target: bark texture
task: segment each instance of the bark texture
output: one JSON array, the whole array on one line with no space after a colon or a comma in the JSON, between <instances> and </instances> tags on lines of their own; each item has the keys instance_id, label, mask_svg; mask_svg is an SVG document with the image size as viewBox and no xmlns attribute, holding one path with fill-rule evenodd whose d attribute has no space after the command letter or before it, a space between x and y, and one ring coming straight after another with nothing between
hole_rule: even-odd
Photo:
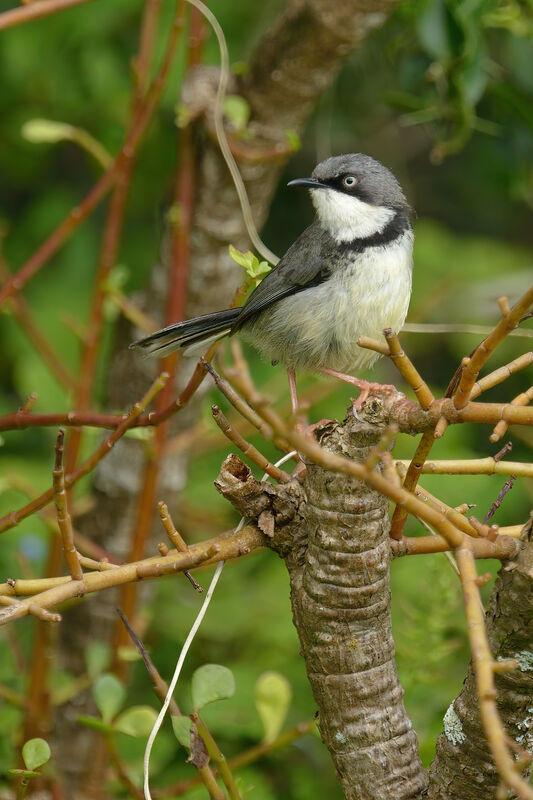
<instances>
[{"instance_id":1,"label":"bark texture","mask_svg":"<svg viewBox=\"0 0 533 800\"><path fill-rule=\"evenodd\" d=\"M358 481L309 464L304 486L307 500L302 510L308 537L304 563L291 572L293 613L312 690L319 709L319 725L322 737L332 756L346 800L403 800L419 797L428 781L418 755L417 740L403 703L403 691L396 671L390 612L390 557L388 500ZM367 457L369 448L377 444L383 429L355 421L332 425L321 432L318 439L325 449L361 461Z\"/></svg>"},{"instance_id":2,"label":"bark texture","mask_svg":"<svg viewBox=\"0 0 533 800\"><path fill-rule=\"evenodd\" d=\"M489 640L494 657L500 660L517 659L518 669L496 676L499 710L509 736L523 750L533 753L533 565L532 518L523 530L522 541L524 546L516 560L505 565L501 569L491 596L487 616ZM480 721L474 674L470 665L463 688L447 712L444 723L444 730L437 742L436 755L430 769L429 800L493 800L499 781Z\"/></svg>"},{"instance_id":3,"label":"bark texture","mask_svg":"<svg viewBox=\"0 0 533 800\"><path fill-rule=\"evenodd\" d=\"M290 574L293 614L310 683L318 706L320 734L333 759L345 797L349 800L402 800L422 797L427 785L427 774L419 760L417 740L403 703L403 691L396 672L390 614L390 558L388 500L361 482L308 463L303 486L296 483L264 488L235 455L225 461L216 486L244 515L255 518L272 537L272 546L284 558ZM322 447L362 462L382 435L384 425L359 421L351 413L342 425L332 421L317 434Z\"/></svg>"}]
</instances>

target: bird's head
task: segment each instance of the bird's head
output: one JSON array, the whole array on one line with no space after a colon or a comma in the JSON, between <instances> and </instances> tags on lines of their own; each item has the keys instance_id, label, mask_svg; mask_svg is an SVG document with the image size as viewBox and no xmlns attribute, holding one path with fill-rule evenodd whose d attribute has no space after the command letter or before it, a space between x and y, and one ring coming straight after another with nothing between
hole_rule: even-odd
<instances>
[{"instance_id":1,"label":"bird's head","mask_svg":"<svg viewBox=\"0 0 533 800\"><path fill-rule=\"evenodd\" d=\"M409 215L410 208L400 185L391 171L378 161L365 154L356 153L331 157L318 164L310 177L293 180L288 185L308 188L320 222L330 233L337 242L348 242L357 239L364 239L381 233L397 214Z\"/></svg>"}]
</instances>

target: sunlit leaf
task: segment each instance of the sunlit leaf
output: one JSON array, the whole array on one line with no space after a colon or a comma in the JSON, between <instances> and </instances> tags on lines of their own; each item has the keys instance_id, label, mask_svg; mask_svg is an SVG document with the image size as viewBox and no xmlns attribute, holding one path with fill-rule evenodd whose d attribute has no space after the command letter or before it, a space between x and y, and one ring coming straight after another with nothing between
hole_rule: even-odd
<instances>
[{"instance_id":1,"label":"sunlit leaf","mask_svg":"<svg viewBox=\"0 0 533 800\"><path fill-rule=\"evenodd\" d=\"M233 674L229 669L221 665L211 664L206 664L196 670L193 675L192 680L192 692L193 704L195 709L200 709L209 703L219 700L231 697L235 691L235 683Z\"/></svg>"},{"instance_id":2,"label":"sunlit leaf","mask_svg":"<svg viewBox=\"0 0 533 800\"><path fill-rule=\"evenodd\" d=\"M50 759L51 753L48 743L43 738L35 738L26 741L22 748L22 755L25 765L28 770L32 771L46 763Z\"/></svg>"}]
</instances>

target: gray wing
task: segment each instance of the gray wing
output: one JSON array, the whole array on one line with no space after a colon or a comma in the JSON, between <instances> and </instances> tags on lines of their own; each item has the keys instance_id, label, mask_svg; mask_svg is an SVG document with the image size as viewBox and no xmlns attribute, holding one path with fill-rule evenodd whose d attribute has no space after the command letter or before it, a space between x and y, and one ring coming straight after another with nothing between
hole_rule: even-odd
<instances>
[{"instance_id":1,"label":"gray wing","mask_svg":"<svg viewBox=\"0 0 533 800\"><path fill-rule=\"evenodd\" d=\"M290 247L276 266L265 277L249 297L231 329L231 333L238 331L244 323L254 316L281 299L313 286L318 285L328 278L327 253L331 246L331 237L318 221L307 228Z\"/></svg>"}]
</instances>

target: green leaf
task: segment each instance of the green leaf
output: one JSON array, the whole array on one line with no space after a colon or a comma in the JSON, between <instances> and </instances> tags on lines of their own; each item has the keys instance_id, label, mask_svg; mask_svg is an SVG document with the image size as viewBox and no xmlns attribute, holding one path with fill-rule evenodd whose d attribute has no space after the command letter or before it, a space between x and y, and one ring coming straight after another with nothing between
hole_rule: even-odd
<instances>
[{"instance_id":1,"label":"green leaf","mask_svg":"<svg viewBox=\"0 0 533 800\"><path fill-rule=\"evenodd\" d=\"M239 250L230 244L229 247L229 254L231 258L248 272L253 266L253 261L254 257L251 251L243 252Z\"/></svg>"},{"instance_id":2,"label":"green leaf","mask_svg":"<svg viewBox=\"0 0 533 800\"><path fill-rule=\"evenodd\" d=\"M250 107L247 101L239 95L227 95L225 98L223 108L224 114L231 124L235 131L240 132L246 127L250 116Z\"/></svg>"},{"instance_id":3,"label":"green leaf","mask_svg":"<svg viewBox=\"0 0 533 800\"><path fill-rule=\"evenodd\" d=\"M187 749L190 750L191 744L191 730L192 720L187 716L177 716L175 715L171 717L173 730L176 737L180 744Z\"/></svg>"},{"instance_id":4,"label":"green leaf","mask_svg":"<svg viewBox=\"0 0 533 800\"><path fill-rule=\"evenodd\" d=\"M157 718L157 712L151 706L133 706L120 714L115 721L113 726L115 730L139 738L148 737L152 729Z\"/></svg>"},{"instance_id":5,"label":"green leaf","mask_svg":"<svg viewBox=\"0 0 533 800\"><path fill-rule=\"evenodd\" d=\"M276 739L282 728L285 721L292 696L292 689L288 680L280 673L273 671L268 671L259 676L254 689L256 707L264 728L264 741L268 743Z\"/></svg>"},{"instance_id":6,"label":"green leaf","mask_svg":"<svg viewBox=\"0 0 533 800\"><path fill-rule=\"evenodd\" d=\"M211 664L206 664L196 670L193 675L192 680L192 692L193 704L195 709L200 709L209 703L219 700L231 697L235 691L235 682L232 672L227 668L221 665Z\"/></svg>"},{"instance_id":7,"label":"green leaf","mask_svg":"<svg viewBox=\"0 0 533 800\"><path fill-rule=\"evenodd\" d=\"M109 674L104 674L98 678L93 687L93 693L96 704L102 716L103 722L110 722L122 706L125 698L126 692L125 688L115 675Z\"/></svg>"},{"instance_id":8,"label":"green leaf","mask_svg":"<svg viewBox=\"0 0 533 800\"><path fill-rule=\"evenodd\" d=\"M21 135L28 141L35 143L55 143L60 141L72 139L74 128L70 124L44 119L32 119L24 123L21 130Z\"/></svg>"},{"instance_id":9,"label":"green leaf","mask_svg":"<svg viewBox=\"0 0 533 800\"><path fill-rule=\"evenodd\" d=\"M271 266L265 261L261 261L250 251L243 252L239 250L232 245L229 245L229 255L235 262L244 268L248 276L258 283L260 278L271 271Z\"/></svg>"},{"instance_id":10,"label":"green leaf","mask_svg":"<svg viewBox=\"0 0 533 800\"><path fill-rule=\"evenodd\" d=\"M77 721L83 726L91 728L103 733L114 733L114 729L112 725L102 721L103 720L95 716L87 715L79 715Z\"/></svg>"},{"instance_id":11,"label":"green leaf","mask_svg":"<svg viewBox=\"0 0 533 800\"><path fill-rule=\"evenodd\" d=\"M51 753L48 743L43 738L35 738L25 742L22 748L22 755L26 768L31 771L43 765L50 759Z\"/></svg>"}]
</instances>

